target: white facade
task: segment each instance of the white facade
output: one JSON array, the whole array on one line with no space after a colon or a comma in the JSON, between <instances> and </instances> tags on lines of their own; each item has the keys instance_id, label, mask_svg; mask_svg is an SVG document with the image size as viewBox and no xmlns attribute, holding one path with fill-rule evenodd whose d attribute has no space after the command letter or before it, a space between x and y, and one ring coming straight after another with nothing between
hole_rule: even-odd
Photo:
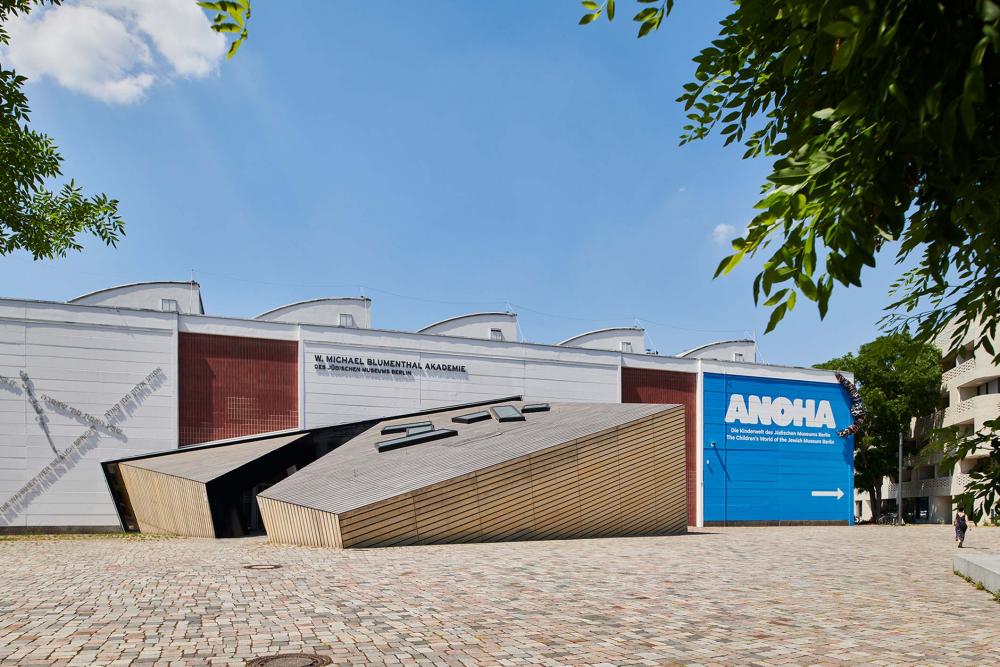
<instances>
[{"instance_id":1,"label":"white facade","mask_svg":"<svg viewBox=\"0 0 1000 667\"><path fill-rule=\"evenodd\" d=\"M444 335L515 342L519 340L516 314L509 312L484 312L469 314L451 318L437 322L421 329L416 333Z\"/></svg>"},{"instance_id":2,"label":"white facade","mask_svg":"<svg viewBox=\"0 0 1000 667\"><path fill-rule=\"evenodd\" d=\"M96 291L72 299L67 303L113 307L154 310L187 314L203 314L204 310L198 283L192 281L188 282L160 281L129 284Z\"/></svg>"},{"instance_id":3,"label":"white facade","mask_svg":"<svg viewBox=\"0 0 1000 667\"><path fill-rule=\"evenodd\" d=\"M370 301L354 299L352 303L304 302L270 312L274 316L243 320L160 310L160 286L119 292L121 299L145 293L144 308L129 308L98 294L103 306L0 299L0 528L116 526L117 519L99 462L179 446L179 336L187 332L296 342L298 353L298 427L307 428L512 395L535 401L621 402L623 367L688 372L700 378L703 370L830 382L830 372L645 354L642 329L628 328L596 332L554 345L516 342L516 321L512 314L482 314L454 319L454 328L437 325L422 333L370 329ZM329 323L328 314L342 308L358 308L355 327ZM700 457L703 407L699 383L696 430ZM482 331L498 327L511 334L511 340L497 340ZM622 341L632 343L632 353L623 352Z\"/></svg>"},{"instance_id":4,"label":"white facade","mask_svg":"<svg viewBox=\"0 0 1000 667\"><path fill-rule=\"evenodd\" d=\"M98 461L177 446L177 395L176 386L177 314L22 301L0 300L0 415L0 526L110 526L118 523ZM103 422L92 431L93 418Z\"/></svg>"},{"instance_id":5,"label":"white facade","mask_svg":"<svg viewBox=\"0 0 1000 667\"><path fill-rule=\"evenodd\" d=\"M645 352L645 332L642 328L634 327L617 327L615 328L607 328L583 333L560 342L558 346L612 351L641 354Z\"/></svg>"},{"instance_id":6,"label":"white facade","mask_svg":"<svg viewBox=\"0 0 1000 667\"><path fill-rule=\"evenodd\" d=\"M679 357L756 363L756 341L744 339L742 340L729 340L710 343L679 353Z\"/></svg>"},{"instance_id":7,"label":"white facade","mask_svg":"<svg viewBox=\"0 0 1000 667\"><path fill-rule=\"evenodd\" d=\"M336 297L309 300L286 305L271 310L256 316L257 320L355 328L371 328L371 300L364 297Z\"/></svg>"}]
</instances>

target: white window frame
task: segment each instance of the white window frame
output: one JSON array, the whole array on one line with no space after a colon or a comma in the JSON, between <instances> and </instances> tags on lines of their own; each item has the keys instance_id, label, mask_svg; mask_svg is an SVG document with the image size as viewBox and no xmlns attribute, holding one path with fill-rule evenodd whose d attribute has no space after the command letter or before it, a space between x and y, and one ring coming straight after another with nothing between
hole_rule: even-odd
<instances>
[{"instance_id":1,"label":"white window frame","mask_svg":"<svg viewBox=\"0 0 1000 667\"><path fill-rule=\"evenodd\" d=\"M356 328L356 323L353 315L349 313L340 313L338 318L338 322L340 327L351 328Z\"/></svg>"},{"instance_id":2,"label":"white window frame","mask_svg":"<svg viewBox=\"0 0 1000 667\"><path fill-rule=\"evenodd\" d=\"M620 351L623 353L633 353L633 348L632 343L629 341L620 341Z\"/></svg>"},{"instance_id":3,"label":"white window frame","mask_svg":"<svg viewBox=\"0 0 1000 667\"><path fill-rule=\"evenodd\" d=\"M179 312L179 305L176 299L165 298L161 298L161 312Z\"/></svg>"},{"instance_id":4,"label":"white window frame","mask_svg":"<svg viewBox=\"0 0 1000 667\"><path fill-rule=\"evenodd\" d=\"M495 341L504 341L505 339L502 329L498 328L490 328L490 340Z\"/></svg>"}]
</instances>

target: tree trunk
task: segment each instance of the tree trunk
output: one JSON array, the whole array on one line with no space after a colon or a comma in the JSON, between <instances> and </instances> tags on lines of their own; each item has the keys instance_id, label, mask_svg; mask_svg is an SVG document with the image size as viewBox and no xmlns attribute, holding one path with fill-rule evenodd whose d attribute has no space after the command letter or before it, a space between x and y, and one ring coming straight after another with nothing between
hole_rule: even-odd
<instances>
[{"instance_id":1,"label":"tree trunk","mask_svg":"<svg viewBox=\"0 0 1000 667\"><path fill-rule=\"evenodd\" d=\"M867 489L872 510L872 523L878 523L881 515L881 496L880 498L881 485L873 486Z\"/></svg>"}]
</instances>

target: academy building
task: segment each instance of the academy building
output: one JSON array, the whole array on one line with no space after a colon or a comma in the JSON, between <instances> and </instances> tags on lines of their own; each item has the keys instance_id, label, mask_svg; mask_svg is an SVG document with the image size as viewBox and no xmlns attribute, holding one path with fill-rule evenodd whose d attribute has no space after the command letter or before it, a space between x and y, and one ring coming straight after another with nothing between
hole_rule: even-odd
<instances>
[{"instance_id":1,"label":"academy building","mask_svg":"<svg viewBox=\"0 0 1000 667\"><path fill-rule=\"evenodd\" d=\"M0 298L0 531L120 530L124 522L101 463L155 457L198 445L200 465L224 468L226 444L314 433L328 428L379 424L402 416L476 403L552 404L552 412L526 420L527 427L566 429L554 447L576 442L570 425L581 420L573 405L645 404L680 407L669 422L681 430L683 466L683 514L688 525L822 522L851 523L854 519L852 437L837 434L851 424L849 396L830 371L756 364L756 345L750 339L713 342L672 356L648 352L642 328L604 328L550 344L519 341L516 313L484 312L453 317L411 332L374 328L370 299L361 297L315 299L286 305L243 319L207 314L196 282L149 282L113 287L63 302ZM354 434L318 458L287 465L287 481L264 475L269 486L249 495L228 495L229 519L253 528L262 509L293 533L281 501L300 493L291 481L311 469L338 475L336 463L371 458L364 469L369 482L391 472L376 465L380 435ZM308 502L345 512L358 511L357 498L333 500L310 496ZM387 486L382 502L416 491L419 479ZM132 484L153 483L152 471L135 463ZM450 428L461 442L474 442L478 427ZM609 424L637 415L608 412L601 417ZM508 453L512 462L524 441L510 439ZM481 470L480 460L461 459L469 471ZM415 448L413 456L430 456L437 450ZM588 423L595 434L602 423Z\"/></svg>"}]
</instances>

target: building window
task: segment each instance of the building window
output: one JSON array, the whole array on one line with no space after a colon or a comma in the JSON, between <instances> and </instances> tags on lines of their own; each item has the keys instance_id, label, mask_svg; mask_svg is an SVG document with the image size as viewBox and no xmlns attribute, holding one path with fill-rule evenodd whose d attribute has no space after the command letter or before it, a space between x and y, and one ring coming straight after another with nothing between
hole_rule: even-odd
<instances>
[{"instance_id":1,"label":"building window","mask_svg":"<svg viewBox=\"0 0 1000 667\"><path fill-rule=\"evenodd\" d=\"M341 313L339 316L339 326L346 327L355 328L355 321L353 315L345 313Z\"/></svg>"},{"instance_id":2,"label":"building window","mask_svg":"<svg viewBox=\"0 0 1000 667\"><path fill-rule=\"evenodd\" d=\"M166 312L178 312L178 304L177 300L173 299L165 299L161 299L161 311Z\"/></svg>"},{"instance_id":3,"label":"building window","mask_svg":"<svg viewBox=\"0 0 1000 667\"><path fill-rule=\"evenodd\" d=\"M739 362L745 361L744 360L744 354L739 352L735 352L733 355L733 360Z\"/></svg>"},{"instance_id":4,"label":"building window","mask_svg":"<svg viewBox=\"0 0 1000 667\"><path fill-rule=\"evenodd\" d=\"M1000 393L1000 386L998 386L998 380L994 380L978 385L976 388L976 396Z\"/></svg>"},{"instance_id":5,"label":"building window","mask_svg":"<svg viewBox=\"0 0 1000 667\"><path fill-rule=\"evenodd\" d=\"M632 343L627 341L620 342L621 352L626 353L632 353L633 349L632 347Z\"/></svg>"},{"instance_id":6,"label":"building window","mask_svg":"<svg viewBox=\"0 0 1000 667\"><path fill-rule=\"evenodd\" d=\"M490 328L490 339L494 341L503 341L504 339L503 333L501 329L497 328Z\"/></svg>"}]
</instances>

